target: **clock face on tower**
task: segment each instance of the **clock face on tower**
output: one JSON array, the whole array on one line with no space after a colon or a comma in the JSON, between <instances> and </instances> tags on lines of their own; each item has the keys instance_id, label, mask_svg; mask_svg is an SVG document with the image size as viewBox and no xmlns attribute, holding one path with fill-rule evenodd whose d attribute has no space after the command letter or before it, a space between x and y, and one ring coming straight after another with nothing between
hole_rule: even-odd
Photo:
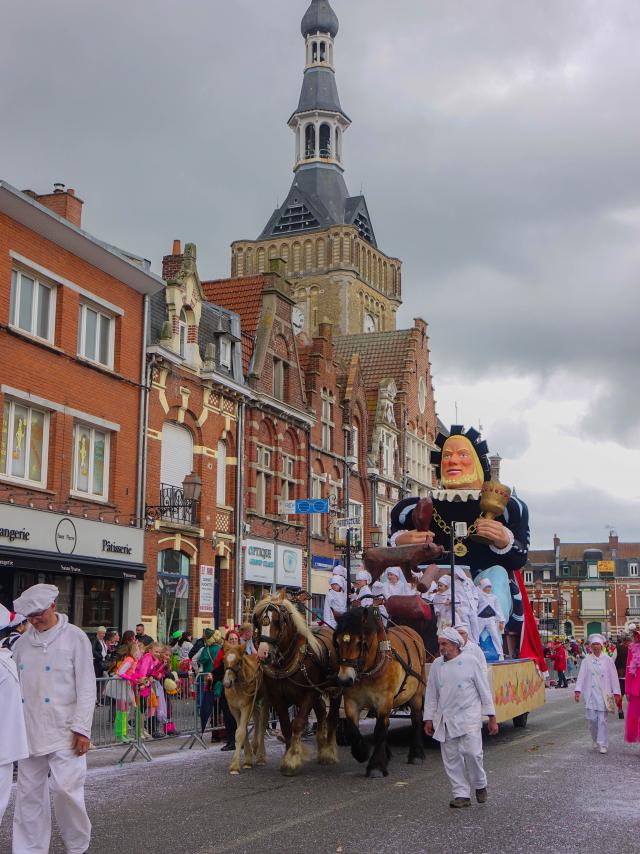
<instances>
[{"instance_id":1,"label":"clock face on tower","mask_svg":"<svg viewBox=\"0 0 640 854\"><path fill-rule=\"evenodd\" d=\"M371 333L376 331L376 322L374 317L370 313L365 313L364 317L364 321L363 328L365 333Z\"/></svg>"},{"instance_id":2,"label":"clock face on tower","mask_svg":"<svg viewBox=\"0 0 640 854\"><path fill-rule=\"evenodd\" d=\"M292 310L292 323L294 334L299 335L303 331L305 323L305 316L304 312L300 306L294 306Z\"/></svg>"}]
</instances>

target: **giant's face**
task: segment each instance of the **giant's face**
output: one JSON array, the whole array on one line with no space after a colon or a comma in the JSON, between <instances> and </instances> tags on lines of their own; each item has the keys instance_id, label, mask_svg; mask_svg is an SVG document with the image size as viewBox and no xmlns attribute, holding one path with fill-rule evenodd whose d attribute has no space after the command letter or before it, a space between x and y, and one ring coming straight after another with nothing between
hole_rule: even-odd
<instances>
[{"instance_id":1,"label":"giant's face","mask_svg":"<svg viewBox=\"0 0 640 854\"><path fill-rule=\"evenodd\" d=\"M484 477L480 461L469 440L462 436L454 436L447 439L444 445L442 453L441 474L442 485L447 488L481 489Z\"/></svg>"}]
</instances>

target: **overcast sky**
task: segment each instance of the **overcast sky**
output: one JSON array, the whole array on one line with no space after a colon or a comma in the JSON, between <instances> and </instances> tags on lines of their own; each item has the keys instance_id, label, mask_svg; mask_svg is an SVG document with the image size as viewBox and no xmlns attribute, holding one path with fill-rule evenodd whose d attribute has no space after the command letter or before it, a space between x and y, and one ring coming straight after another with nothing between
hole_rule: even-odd
<instances>
[{"instance_id":1,"label":"overcast sky","mask_svg":"<svg viewBox=\"0 0 640 854\"><path fill-rule=\"evenodd\" d=\"M449 424L455 419L481 425L492 449L504 456L503 477L531 507L533 544L547 547L555 530L563 540L599 541L613 525L622 539L640 541L640 55L640 2L629 0L333 0L342 25L335 48L342 106L354 122L345 140L346 180L354 195L364 188L380 249L404 261L402 326L419 314L429 321L435 386L440 417ZM299 96L304 53L299 24L308 0L28 0L4 0L0 42L0 177L19 187L44 192L62 180L85 200L83 227L100 237L151 259L156 270L175 237L198 243L200 275L211 278L229 274L231 240L256 237L290 186L294 139L286 124Z\"/></svg>"}]
</instances>

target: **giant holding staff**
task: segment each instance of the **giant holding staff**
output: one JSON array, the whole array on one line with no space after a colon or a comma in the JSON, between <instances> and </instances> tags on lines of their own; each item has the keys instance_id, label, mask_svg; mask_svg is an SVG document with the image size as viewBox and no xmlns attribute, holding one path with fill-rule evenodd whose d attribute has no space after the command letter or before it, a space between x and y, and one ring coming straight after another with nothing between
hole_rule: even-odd
<instances>
[{"instance_id":1,"label":"giant holding staff","mask_svg":"<svg viewBox=\"0 0 640 854\"><path fill-rule=\"evenodd\" d=\"M510 490L491 478L487 444L476 430L453 425L449 436L439 434L435 442L439 450L431 454L440 486L432 493L433 513L428 531L418 530L414 513L420 500L416 497L404 499L394 507L391 517L391 546L433 543L449 550L451 542L451 526L457 522L467 523L467 536L455 538L454 550L456 566L469 568L476 586L481 592L479 601L487 606L479 612L481 630L487 618L494 619L507 636L511 655L521 652L522 640L528 633L533 641L538 637L535 625L525 626L525 614L528 622L533 620L529 607L525 608L523 598L526 594L518 572L526 563L529 543L528 509L523 502L511 494ZM494 631L483 632L486 649L493 645ZM492 608L489 603L491 599L500 607Z\"/></svg>"}]
</instances>

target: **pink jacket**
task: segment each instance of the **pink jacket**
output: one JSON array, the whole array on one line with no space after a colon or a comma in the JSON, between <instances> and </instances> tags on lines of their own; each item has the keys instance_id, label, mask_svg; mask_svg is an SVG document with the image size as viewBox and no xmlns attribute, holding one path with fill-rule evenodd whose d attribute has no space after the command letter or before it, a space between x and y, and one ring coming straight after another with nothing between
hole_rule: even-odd
<instances>
[{"instance_id":1,"label":"pink jacket","mask_svg":"<svg viewBox=\"0 0 640 854\"><path fill-rule=\"evenodd\" d=\"M627 696L636 697L640 697L640 642L635 641L628 647L628 653L626 669L625 684L625 692Z\"/></svg>"}]
</instances>

